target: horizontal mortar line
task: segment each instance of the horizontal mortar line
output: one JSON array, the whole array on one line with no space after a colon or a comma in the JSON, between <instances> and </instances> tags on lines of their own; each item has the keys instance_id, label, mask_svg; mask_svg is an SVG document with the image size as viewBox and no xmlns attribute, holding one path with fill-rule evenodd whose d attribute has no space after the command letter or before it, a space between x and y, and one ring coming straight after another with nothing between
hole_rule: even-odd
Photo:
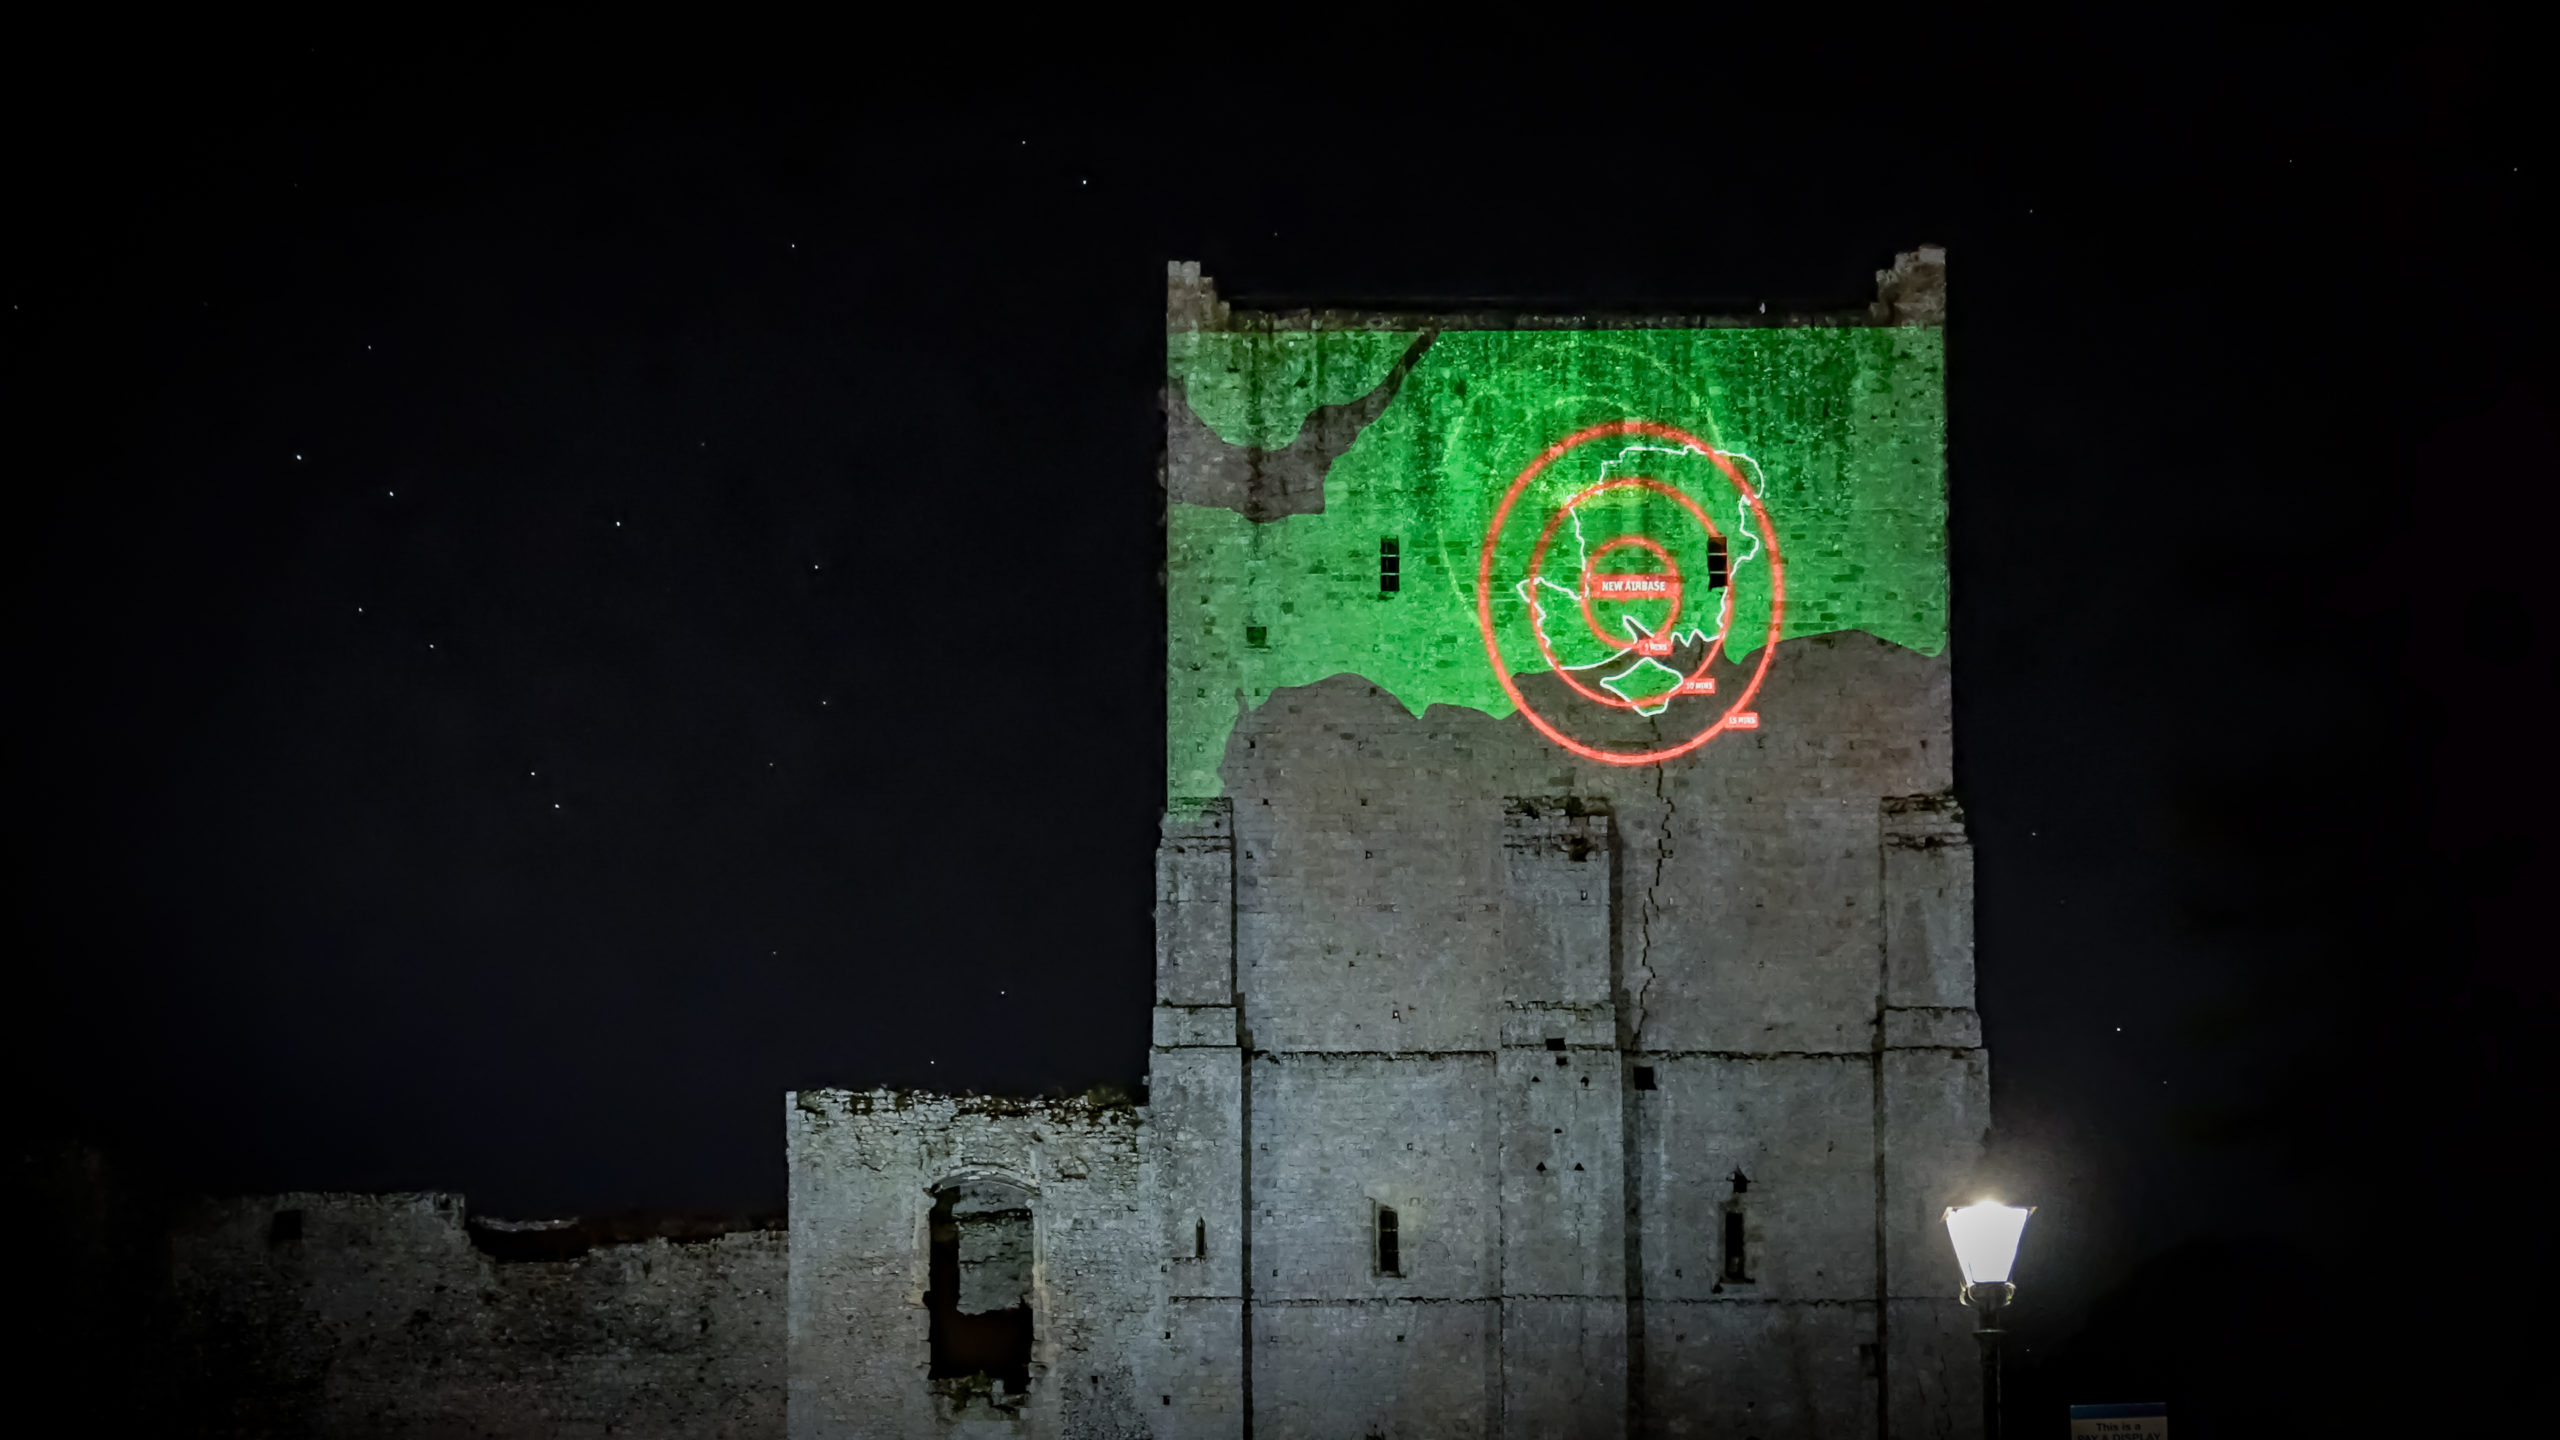
<instances>
[{"instance_id":1,"label":"horizontal mortar line","mask_svg":"<svg viewBox=\"0 0 2560 1440\"><path fill-rule=\"evenodd\" d=\"M1643 1298L1647 1305L1673 1305L1705 1307L1722 1305L1797 1306L1873 1309L1878 1302L1872 1297L1857 1298L1762 1297L1754 1296L1688 1297L1666 1297L1649 1295Z\"/></svg>"},{"instance_id":2,"label":"horizontal mortar line","mask_svg":"<svg viewBox=\"0 0 2560 1440\"><path fill-rule=\"evenodd\" d=\"M1488 1303L1505 1300L1538 1300L1619 1302L1629 1298L1623 1291L1598 1292L1513 1292L1471 1297L1413 1296L1267 1297L1258 1299L1253 1303L1307 1305L1330 1304L1412 1303ZM1168 1298L1223 1299L1239 1298L1232 1296L1189 1296Z\"/></svg>"},{"instance_id":3,"label":"horizontal mortar line","mask_svg":"<svg viewBox=\"0 0 2560 1440\"><path fill-rule=\"evenodd\" d=\"M1282 1059L1286 1058L1339 1059L1395 1059L1494 1058L1498 1052L1492 1049L1466 1049L1409 1051L1397 1050L1274 1050L1257 1048L1248 1052L1257 1058Z\"/></svg>"},{"instance_id":4,"label":"horizontal mortar line","mask_svg":"<svg viewBox=\"0 0 2560 1440\"><path fill-rule=\"evenodd\" d=\"M1765 1051L1626 1049L1606 1044L1568 1042L1567 1051L1621 1054L1631 1059L1713 1059L1758 1060L1775 1059L1870 1060L1876 1052L1873 1048L1832 1051L1782 1050ZM1494 1058L1506 1050L1536 1051L1547 1048L1542 1041L1484 1049L1417 1050L1283 1049L1251 1048L1247 1053L1259 1059L1427 1059ZM1934 1045L1886 1046L1892 1050L1942 1050L1968 1054L1987 1047ZM1225 1044L1151 1046L1157 1049L1232 1049L1241 1047Z\"/></svg>"},{"instance_id":5,"label":"horizontal mortar line","mask_svg":"<svg viewBox=\"0 0 2560 1440\"><path fill-rule=\"evenodd\" d=\"M1503 1297L1416 1297L1275 1298L1258 1298L1251 1302L1257 1308L1336 1308L1408 1305L1496 1305ZM1614 1298L1622 1302L1624 1297L1598 1297Z\"/></svg>"},{"instance_id":6,"label":"horizontal mortar line","mask_svg":"<svg viewBox=\"0 0 2560 1440\"><path fill-rule=\"evenodd\" d=\"M1767 1051L1695 1050L1629 1050L1625 1052L1630 1058L1641 1059L1653 1058L1682 1059L1694 1058L1751 1060L1764 1059L1868 1060L1873 1058L1874 1050L1862 1048L1857 1050L1823 1051L1789 1050Z\"/></svg>"},{"instance_id":7,"label":"horizontal mortar line","mask_svg":"<svg viewBox=\"0 0 2560 1440\"><path fill-rule=\"evenodd\" d=\"M1494 1058L1508 1052L1547 1053L1555 1051L1555 1047L1540 1039L1486 1049L1462 1049L1427 1051L1377 1050L1252 1050L1252 1054L1276 1059L1293 1057L1395 1059ZM1623 1053L1613 1043L1567 1042L1564 1051L1594 1054ZM1157 1048L1235 1048L1222 1046L1158 1046Z\"/></svg>"}]
</instances>

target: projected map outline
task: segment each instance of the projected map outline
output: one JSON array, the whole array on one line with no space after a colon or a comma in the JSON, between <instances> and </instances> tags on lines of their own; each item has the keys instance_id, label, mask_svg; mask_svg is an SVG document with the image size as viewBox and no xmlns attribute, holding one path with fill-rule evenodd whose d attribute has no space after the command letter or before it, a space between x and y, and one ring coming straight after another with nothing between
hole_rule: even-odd
<instances>
[{"instance_id":1,"label":"projected map outline","mask_svg":"<svg viewBox=\"0 0 2560 1440\"><path fill-rule=\"evenodd\" d=\"M1528 464L1512 482L1494 513L1478 555L1476 611L1488 661L1514 706L1546 739L1580 756L1604 764L1630 766L1658 763L1697 751L1729 728L1758 728L1757 714L1748 708L1764 682L1783 630L1785 607L1784 560L1760 494L1725 453L1680 428L1644 419L1623 419L1595 424L1555 442ZM1622 434L1678 441L1683 452L1709 459L1736 490L1757 535L1769 577L1768 630L1747 686L1709 723L1683 741L1638 752L1608 750L1571 736L1530 702L1505 659L1493 612L1497 552L1512 513L1525 493L1550 466L1586 443ZM1660 708L1649 708L1630 697L1598 694L1581 684L1552 648L1536 597L1544 557L1559 524L1589 498L1613 490L1636 488L1674 498L1712 538L1717 533L1698 500L1674 486L1648 477L1618 477L1583 488L1564 501L1542 531L1525 578L1515 583L1548 669L1583 699L1652 716L1668 709L1668 702L1694 683L1703 686L1690 694L1715 694L1709 669L1722 649L1733 603L1733 586L1727 581L1719 627L1694 670L1659 697ZM1656 660L1646 653L1626 675Z\"/></svg>"}]
</instances>

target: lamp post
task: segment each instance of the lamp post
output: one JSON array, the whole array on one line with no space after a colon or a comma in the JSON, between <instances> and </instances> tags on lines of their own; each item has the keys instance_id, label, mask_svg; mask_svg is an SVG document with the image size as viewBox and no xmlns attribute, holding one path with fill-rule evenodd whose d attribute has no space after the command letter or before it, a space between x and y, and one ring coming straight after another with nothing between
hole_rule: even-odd
<instances>
[{"instance_id":1,"label":"lamp post","mask_svg":"<svg viewBox=\"0 0 2560 1440\"><path fill-rule=\"evenodd\" d=\"M2016 1207L1985 1200L1966 1207L1947 1209L1943 1215L1965 1282L1961 1298L1978 1313L1976 1337L1981 1353L1985 1440L2001 1440L2001 1421L2000 1314L2015 1294L2009 1279L2024 1227L2034 1207Z\"/></svg>"}]
</instances>

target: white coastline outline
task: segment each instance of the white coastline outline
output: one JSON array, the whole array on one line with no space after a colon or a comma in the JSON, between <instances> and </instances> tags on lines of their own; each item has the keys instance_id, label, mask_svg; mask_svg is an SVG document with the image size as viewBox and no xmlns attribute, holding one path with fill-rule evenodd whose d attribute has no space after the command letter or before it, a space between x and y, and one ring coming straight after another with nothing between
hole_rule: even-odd
<instances>
[{"instance_id":1,"label":"white coastline outline","mask_svg":"<svg viewBox=\"0 0 2560 1440\"><path fill-rule=\"evenodd\" d=\"M1629 462L1631 456L1647 453L1710 459L1716 452L1749 466L1751 481L1747 490L1736 497L1735 535L1749 539L1750 548L1746 553L1728 555L1728 572L1718 616L1718 628L1711 634L1701 625L1673 631L1669 640L1677 646L1684 635L1700 644L1714 643L1729 633L1736 586L1742 565L1759 558L1763 545L1751 516L1751 505L1766 490L1765 471L1756 459L1739 450L1708 451L1692 445L1666 447L1630 443L1600 466L1600 479L1606 481L1612 469ZM1551 579L1524 577L1513 586L1527 609L1536 634L1553 646L1545 627L1547 609L1533 594L1536 587L1552 588L1580 603L1578 592ZM1611 683L1632 674L1654 657L1640 656L1615 676L1604 676L1597 682L1633 703L1633 699ZM1577 509L1567 511L1584 569L1589 564L1588 541L1582 530ZM1555 669L1582 672L1617 663L1625 651L1579 666L1559 666ZM1652 637L1632 615L1621 615L1620 621L1635 641ZM1637 713L1649 716L1666 711L1676 691L1651 710L1637 706Z\"/></svg>"}]
</instances>

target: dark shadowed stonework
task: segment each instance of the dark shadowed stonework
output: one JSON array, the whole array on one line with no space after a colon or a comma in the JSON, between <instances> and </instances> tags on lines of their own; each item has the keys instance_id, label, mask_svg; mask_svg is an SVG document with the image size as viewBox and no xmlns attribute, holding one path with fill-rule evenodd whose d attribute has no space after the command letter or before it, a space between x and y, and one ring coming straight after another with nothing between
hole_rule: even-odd
<instances>
[{"instance_id":1,"label":"dark shadowed stonework","mask_svg":"<svg viewBox=\"0 0 2560 1440\"><path fill-rule=\"evenodd\" d=\"M196 1366L235 1378L229 1433L983 1437L1962 1436L1979 1424L1970 1330L1937 1216L1963 1192L1988 1128L1988 1064L1973 1003L1971 853L1953 792L1949 661L1847 629L1783 640L1748 729L1663 765L1601 766L1558 749L1515 715L1405 703L1353 672L1241 702L1209 795L1173 798L1159 848L1157 996L1147 1100L1020 1101L836 1089L789 1095L790 1228L652 1235L595 1226L472 1224L455 1196L278 1196L211 1207L178 1228L170 1260ZM1936 325L1944 317L1944 255L1922 250L1882 275L1875 305L1834 315L1718 319L1234 312L1192 265L1173 269L1172 329L1420 332L1374 388L1314 407L1285 448L1230 445L1169 388L1167 495L1274 525L1323 513L1326 474L1447 330ZM1176 554L1166 583L1178 617L1200 581ZM1606 742L1646 743L1660 722L1629 712ZM1530 701L1563 703L1553 675L1528 675Z\"/></svg>"},{"instance_id":2,"label":"dark shadowed stonework","mask_svg":"<svg viewBox=\"0 0 2560 1440\"><path fill-rule=\"evenodd\" d=\"M788 1237L778 1226L754 1223L489 1222L467 1217L461 1195L289 1194L207 1204L180 1220L169 1251L184 1399L203 1429L218 1434L316 1436L772 1436L783 1431L782 1354Z\"/></svg>"}]
</instances>

